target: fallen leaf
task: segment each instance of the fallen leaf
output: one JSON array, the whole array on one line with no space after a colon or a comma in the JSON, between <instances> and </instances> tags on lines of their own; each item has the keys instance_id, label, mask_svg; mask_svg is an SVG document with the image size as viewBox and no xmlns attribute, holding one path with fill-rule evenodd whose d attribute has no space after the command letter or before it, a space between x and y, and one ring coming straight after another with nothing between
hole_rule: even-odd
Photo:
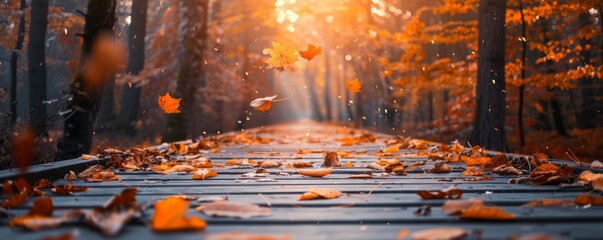
<instances>
[{"instance_id":1,"label":"fallen leaf","mask_svg":"<svg viewBox=\"0 0 603 240\"><path fill-rule=\"evenodd\" d=\"M407 239L405 238L409 235L409 231L408 228L403 228L405 229L401 229L398 234L396 240L402 240Z\"/></svg>"},{"instance_id":2,"label":"fallen leaf","mask_svg":"<svg viewBox=\"0 0 603 240\"><path fill-rule=\"evenodd\" d=\"M532 201L522 205L522 206L527 207L544 207L557 206L561 206L566 207L575 205L574 201L569 200L557 199L546 199L542 200Z\"/></svg>"},{"instance_id":3,"label":"fallen leaf","mask_svg":"<svg viewBox=\"0 0 603 240\"><path fill-rule=\"evenodd\" d=\"M309 61L310 60L311 60L316 56L321 54L321 47L318 47L312 44L308 44L308 47L306 51L299 51L299 55L303 58Z\"/></svg>"},{"instance_id":4,"label":"fallen leaf","mask_svg":"<svg viewBox=\"0 0 603 240\"><path fill-rule=\"evenodd\" d=\"M325 153L322 164L323 167L341 167L341 163L339 160L336 152L330 152L330 151Z\"/></svg>"},{"instance_id":5,"label":"fallen leaf","mask_svg":"<svg viewBox=\"0 0 603 240\"><path fill-rule=\"evenodd\" d=\"M400 151L400 149L398 145L393 145L391 146L390 146L382 150L382 152L387 153L395 153Z\"/></svg>"},{"instance_id":6,"label":"fallen leaf","mask_svg":"<svg viewBox=\"0 0 603 240\"><path fill-rule=\"evenodd\" d=\"M272 105L272 103L277 96L278 95L276 95L268 97L254 99L250 104L250 106L260 111L266 111L270 109Z\"/></svg>"},{"instance_id":7,"label":"fallen leaf","mask_svg":"<svg viewBox=\"0 0 603 240\"><path fill-rule=\"evenodd\" d=\"M437 192L421 191L416 193L423 199L441 199L445 198L454 199L460 199L462 196L462 192L459 188L455 187L451 187L444 189Z\"/></svg>"},{"instance_id":8,"label":"fallen leaf","mask_svg":"<svg viewBox=\"0 0 603 240\"><path fill-rule=\"evenodd\" d=\"M179 164L172 167L168 170L166 171L171 172L191 172L196 171L196 168L192 166L183 164Z\"/></svg>"},{"instance_id":9,"label":"fallen leaf","mask_svg":"<svg viewBox=\"0 0 603 240\"><path fill-rule=\"evenodd\" d=\"M222 201L217 201L202 205L204 206L202 210L205 215L215 217L227 217L246 218L257 217L270 216L271 212L269 208L264 208L259 206L255 204L238 202Z\"/></svg>"},{"instance_id":10,"label":"fallen leaf","mask_svg":"<svg viewBox=\"0 0 603 240\"><path fill-rule=\"evenodd\" d=\"M472 178L463 178L464 181L488 181L493 180L493 178L488 176L480 176L482 177Z\"/></svg>"},{"instance_id":11,"label":"fallen leaf","mask_svg":"<svg viewBox=\"0 0 603 240\"><path fill-rule=\"evenodd\" d=\"M151 222L151 227L153 231L163 232L168 231L193 230L203 230L207 224L203 219L196 217L185 217L189 205L188 201L177 197L170 197L166 199L158 201L155 205L155 210Z\"/></svg>"},{"instance_id":12,"label":"fallen leaf","mask_svg":"<svg viewBox=\"0 0 603 240\"><path fill-rule=\"evenodd\" d=\"M372 178L372 175L370 174L354 174L349 176L346 178L353 179L365 179Z\"/></svg>"},{"instance_id":13,"label":"fallen leaf","mask_svg":"<svg viewBox=\"0 0 603 240\"><path fill-rule=\"evenodd\" d=\"M349 161L347 162L343 165L343 166L347 168L354 168L355 167L353 163Z\"/></svg>"},{"instance_id":14,"label":"fallen leaf","mask_svg":"<svg viewBox=\"0 0 603 240\"><path fill-rule=\"evenodd\" d=\"M203 168L205 169L200 169L194 172L193 176L192 174L192 179L195 180L203 180L217 176L218 174L217 172L211 169L207 169Z\"/></svg>"},{"instance_id":15,"label":"fallen leaf","mask_svg":"<svg viewBox=\"0 0 603 240\"><path fill-rule=\"evenodd\" d=\"M84 220L90 225L101 231L104 236L107 237L113 236L120 232L124 225L132 219L136 217L140 217L141 213L139 209L135 208L128 208L122 211L101 209L97 208L90 211L84 212Z\"/></svg>"},{"instance_id":16,"label":"fallen leaf","mask_svg":"<svg viewBox=\"0 0 603 240\"><path fill-rule=\"evenodd\" d=\"M483 220L506 221L515 219L515 216L499 208L495 207L474 206L470 208L463 211L459 217L461 219Z\"/></svg>"},{"instance_id":17,"label":"fallen leaf","mask_svg":"<svg viewBox=\"0 0 603 240\"><path fill-rule=\"evenodd\" d=\"M458 239L463 237L467 235L467 231L463 228L441 227L438 228L434 228L421 230L415 232L411 235L411 239L416 240L449 240Z\"/></svg>"},{"instance_id":18,"label":"fallen leaf","mask_svg":"<svg viewBox=\"0 0 603 240\"><path fill-rule=\"evenodd\" d=\"M312 163L303 161L297 161L293 162L293 167L298 168L311 168L313 166Z\"/></svg>"},{"instance_id":19,"label":"fallen leaf","mask_svg":"<svg viewBox=\"0 0 603 240\"><path fill-rule=\"evenodd\" d=\"M428 205L423 205L414 212L416 216L427 216L431 214L431 207Z\"/></svg>"},{"instance_id":20,"label":"fallen leaf","mask_svg":"<svg viewBox=\"0 0 603 240\"><path fill-rule=\"evenodd\" d=\"M2 202L1 206L4 208L8 208L15 207L21 205L26 202L29 196L29 195L25 189L24 188L21 192L11 195L9 198Z\"/></svg>"},{"instance_id":21,"label":"fallen leaf","mask_svg":"<svg viewBox=\"0 0 603 240\"><path fill-rule=\"evenodd\" d=\"M574 201L576 205L581 205L581 206L585 205L602 206L603 206L603 196L586 194L581 194L577 196Z\"/></svg>"},{"instance_id":22,"label":"fallen leaf","mask_svg":"<svg viewBox=\"0 0 603 240\"><path fill-rule=\"evenodd\" d=\"M353 79L355 80L350 80L346 81L345 85L349 92L350 91L352 93L358 93L361 91L362 85L362 83L358 80L360 79Z\"/></svg>"},{"instance_id":23,"label":"fallen leaf","mask_svg":"<svg viewBox=\"0 0 603 240\"><path fill-rule=\"evenodd\" d=\"M296 61L298 61L298 52L288 44L282 44L273 40L272 44L272 48L267 48L266 50L270 57L266 62L269 68L273 68L283 72L285 67L291 64L295 64Z\"/></svg>"},{"instance_id":24,"label":"fallen leaf","mask_svg":"<svg viewBox=\"0 0 603 240\"><path fill-rule=\"evenodd\" d=\"M596 168L603 169L603 162L596 160L592 162L591 161L590 167L592 168Z\"/></svg>"},{"instance_id":25,"label":"fallen leaf","mask_svg":"<svg viewBox=\"0 0 603 240\"><path fill-rule=\"evenodd\" d=\"M451 215L454 215L459 214L463 211L473 207L481 206L483 204L482 200L478 199L471 199L467 200L447 200L444 204L441 209L444 213Z\"/></svg>"},{"instance_id":26,"label":"fallen leaf","mask_svg":"<svg viewBox=\"0 0 603 240\"><path fill-rule=\"evenodd\" d=\"M99 164L97 164L89 167L77 174L77 177L82 179L86 179L92 177L93 174L104 170L103 169Z\"/></svg>"},{"instance_id":27,"label":"fallen leaf","mask_svg":"<svg viewBox=\"0 0 603 240\"><path fill-rule=\"evenodd\" d=\"M52 199L48 197L42 197L35 200L31 208L29 209L28 213L22 216L11 219L8 225L11 227L22 227L29 230L35 231L43 229L55 228L67 221L75 218L79 216L79 211L71 212L66 213L63 217L57 218L52 217L53 208Z\"/></svg>"},{"instance_id":28,"label":"fallen leaf","mask_svg":"<svg viewBox=\"0 0 603 240\"><path fill-rule=\"evenodd\" d=\"M342 195L342 192L341 192L337 190L324 188L310 188L307 192L303 193L299 198L298 201L317 199L330 199L337 198Z\"/></svg>"},{"instance_id":29,"label":"fallen leaf","mask_svg":"<svg viewBox=\"0 0 603 240\"><path fill-rule=\"evenodd\" d=\"M223 233L213 233L208 235L206 239L209 240L290 240L291 238L287 235L272 235L252 233L232 232L225 232Z\"/></svg>"},{"instance_id":30,"label":"fallen leaf","mask_svg":"<svg viewBox=\"0 0 603 240\"><path fill-rule=\"evenodd\" d=\"M108 200L103 204L102 209L107 210L113 210L117 209L121 207L126 208L136 207L137 203L136 202L136 195L139 189L135 188L126 188L128 189L121 190L123 191L119 194L114 195L113 197Z\"/></svg>"},{"instance_id":31,"label":"fallen leaf","mask_svg":"<svg viewBox=\"0 0 603 240\"><path fill-rule=\"evenodd\" d=\"M305 176L316 177L323 177L330 174L333 170L332 168L303 168L301 169L297 169L298 173Z\"/></svg>"},{"instance_id":32,"label":"fallen leaf","mask_svg":"<svg viewBox=\"0 0 603 240\"><path fill-rule=\"evenodd\" d=\"M52 184L48 179L44 178L39 180L34 184L34 188L36 189L40 189L51 188L52 186Z\"/></svg>"},{"instance_id":33,"label":"fallen leaf","mask_svg":"<svg viewBox=\"0 0 603 240\"><path fill-rule=\"evenodd\" d=\"M569 178L573 176L573 168L567 165L563 165L559 167L551 163L546 163L539 166L530 173L530 178L529 182L533 185L544 185L551 184L555 185L564 182L570 182Z\"/></svg>"},{"instance_id":34,"label":"fallen leaf","mask_svg":"<svg viewBox=\"0 0 603 240\"><path fill-rule=\"evenodd\" d=\"M475 167L469 167L464 171L463 171L461 175L466 176L483 176L484 172L479 169Z\"/></svg>"},{"instance_id":35,"label":"fallen leaf","mask_svg":"<svg viewBox=\"0 0 603 240\"><path fill-rule=\"evenodd\" d=\"M434 167L427 171L430 173L434 173L438 174L443 173L450 173L450 167L444 163L442 162L437 162Z\"/></svg>"},{"instance_id":36,"label":"fallen leaf","mask_svg":"<svg viewBox=\"0 0 603 240\"><path fill-rule=\"evenodd\" d=\"M74 186L70 183L67 185L58 185L51 189L53 193L59 194L62 195L72 195L74 191L75 192L79 192L86 191L88 190L88 187L82 186Z\"/></svg>"},{"instance_id":37,"label":"fallen leaf","mask_svg":"<svg viewBox=\"0 0 603 240\"><path fill-rule=\"evenodd\" d=\"M511 166L502 165L497 167L492 170L494 174L495 173L501 175L521 175L522 173L521 171L512 166Z\"/></svg>"},{"instance_id":38,"label":"fallen leaf","mask_svg":"<svg viewBox=\"0 0 603 240\"><path fill-rule=\"evenodd\" d=\"M180 110L179 110L181 98L173 98L168 92L163 96L159 96L158 99L158 103L163 112L169 114L180 113Z\"/></svg>"},{"instance_id":39,"label":"fallen leaf","mask_svg":"<svg viewBox=\"0 0 603 240\"><path fill-rule=\"evenodd\" d=\"M261 162L261 163L259 167L262 168L272 168L279 167L281 166L281 162L276 161L272 160L268 160Z\"/></svg>"}]
</instances>

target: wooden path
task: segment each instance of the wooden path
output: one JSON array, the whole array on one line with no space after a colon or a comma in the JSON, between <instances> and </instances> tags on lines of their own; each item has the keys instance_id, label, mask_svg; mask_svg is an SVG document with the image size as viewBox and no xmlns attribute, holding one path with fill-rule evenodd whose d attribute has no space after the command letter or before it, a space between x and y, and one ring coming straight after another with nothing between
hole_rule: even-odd
<instances>
[{"instance_id":1,"label":"wooden path","mask_svg":"<svg viewBox=\"0 0 603 240\"><path fill-rule=\"evenodd\" d=\"M259 161L271 159L283 162L283 167L266 169L270 174L263 178L249 178L241 175L257 170L252 167L236 166L214 167L219 176L204 180L192 180L190 174L178 173L162 174L149 171L116 172L121 181L88 182L75 180L73 185L90 187L88 191L75 193L71 196L64 196L45 191L53 200L57 216L70 209L77 208L88 209L100 206L109 198L128 187L138 187L137 201L148 204L171 195L182 195L208 197L228 196L229 201L253 203L271 209L271 216L241 219L224 217L208 217L194 209L203 204L192 200L188 216L198 216L206 220L208 224L205 231L154 233L143 219L129 222L115 238L126 239L203 239L218 233L235 231L240 232L287 236L293 239L397 239L401 231L408 230L408 238L418 230L439 227L462 227L469 234L463 239L506 239L512 236L522 236L538 233L543 233L575 239L602 239L603 206L543 207L522 207L527 202L545 199L560 199L573 200L579 194L589 191L581 187L535 186L524 184L507 184L509 176L490 175L493 179L489 181L464 181L461 173L465 167L465 163L449 163L452 168L451 173L441 174L425 173L433 167L434 161L429 161L418 169L407 169L407 176L390 175L386 176L379 171L364 167L381 157L374 155L385 147L384 141L392 136L374 134L377 138L374 143L362 143L350 146L341 146L337 140L349 136L360 136L363 132L329 125L309 124L289 124L245 131L246 136L258 136L271 141L265 144L228 144L220 146L221 151L203 151L203 157L209 158L215 166L234 158L247 158ZM501 222L459 220L440 211L445 199L423 200L415 193L423 190L436 191L455 185L463 191L463 199L477 198L516 215L516 220ZM7 227L7 221L4 217L0 232L1 239L35 239L75 231L79 232L79 239L102 239L102 234L81 224L69 223L55 229L32 232ZM315 178L299 175L294 168L286 168L287 163L298 161L308 161L318 168L326 151L351 151L347 158L340 157L341 163L352 162L354 167L335 168L331 174L321 178ZM79 160L34 167L32 178L61 176L69 169L80 169L103 160ZM337 189L348 195L333 199L298 201L299 196L312 187ZM406 165L427 160L426 156L418 154L419 150L402 149L395 156ZM9 211L17 215L23 215L32 204L31 198L27 203ZM431 206L431 214L418 217L414 212L425 205ZM371 179L349 179L350 174L374 173ZM0 171L0 179L14 177L14 171ZM152 214L153 208L149 208L144 218L148 220ZM299 150L307 150L311 153L300 154Z\"/></svg>"}]
</instances>

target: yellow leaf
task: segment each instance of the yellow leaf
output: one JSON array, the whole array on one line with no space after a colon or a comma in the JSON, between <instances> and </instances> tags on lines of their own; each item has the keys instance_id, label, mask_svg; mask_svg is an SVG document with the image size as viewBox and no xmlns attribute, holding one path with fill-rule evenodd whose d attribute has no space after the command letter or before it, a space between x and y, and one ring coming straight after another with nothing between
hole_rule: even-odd
<instances>
[{"instance_id":1,"label":"yellow leaf","mask_svg":"<svg viewBox=\"0 0 603 240\"><path fill-rule=\"evenodd\" d=\"M358 80L360 79L356 79L352 80L346 81L346 87L349 91L353 93L357 93L361 91L362 85L362 83Z\"/></svg>"},{"instance_id":2,"label":"yellow leaf","mask_svg":"<svg viewBox=\"0 0 603 240\"><path fill-rule=\"evenodd\" d=\"M280 71L284 71L284 68L289 65L295 63L298 59L298 52L287 44L282 44L278 42L272 41L272 48L268 48L267 51L271 56L266 62L270 68L274 68Z\"/></svg>"},{"instance_id":3,"label":"yellow leaf","mask_svg":"<svg viewBox=\"0 0 603 240\"><path fill-rule=\"evenodd\" d=\"M168 93L167 94L163 96L159 96L158 101L158 103L162 110L166 113L171 114L176 113L180 113L180 109L179 111L178 109L180 105L181 98L174 98Z\"/></svg>"}]
</instances>

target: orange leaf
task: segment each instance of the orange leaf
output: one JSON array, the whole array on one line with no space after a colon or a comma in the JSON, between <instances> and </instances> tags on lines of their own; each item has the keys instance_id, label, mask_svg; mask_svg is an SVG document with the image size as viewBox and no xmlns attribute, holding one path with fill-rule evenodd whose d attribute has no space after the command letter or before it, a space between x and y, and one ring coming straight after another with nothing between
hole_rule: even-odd
<instances>
[{"instance_id":1,"label":"orange leaf","mask_svg":"<svg viewBox=\"0 0 603 240\"><path fill-rule=\"evenodd\" d=\"M462 191L458 188L454 187L451 187L444 189L437 192L421 191L416 193L423 199L444 199L442 198L458 199L462 197Z\"/></svg>"},{"instance_id":2,"label":"orange leaf","mask_svg":"<svg viewBox=\"0 0 603 240\"><path fill-rule=\"evenodd\" d=\"M186 217L185 215L188 209L188 202L182 198L176 197L170 197L166 199L158 201L155 205L155 210L151 222L151 227L153 231L168 231L191 230L201 230L205 228L207 224L203 219L196 217Z\"/></svg>"},{"instance_id":3,"label":"orange leaf","mask_svg":"<svg viewBox=\"0 0 603 240\"><path fill-rule=\"evenodd\" d=\"M444 173L450 173L450 167L444 163L442 162L438 162L440 163L436 163L435 166L428 171L430 173L437 173L435 174Z\"/></svg>"},{"instance_id":4,"label":"orange leaf","mask_svg":"<svg viewBox=\"0 0 603 240\"><path fill-rule=\"evenodd\" d=\"M11 140L11 146L12 150L11 154L14 160L14 163L18 168L21 173L25 172L34 157L35 134L33 129L30 127L25 127L15 135L13 137Z\"/></svg>"},{"instance_id":5,"label":"orange leaf","mask_svg":"<svg viewBox=\"0 0 603 240\"><path fill-rule=\"evenodd\" d=\"M28 198L29 195L25 189L24 188L21 192L14 194L2 203L1 206L5 208L15 207L20 205L24 203Z\"/></svg>"},{"instance_id":6,"label":"orange leaf","mask_svg":"<svg viewBox=\"0 0 603 240\"><path fill-rule=\"evenodd\" d=\"M306 51L299 51L300 56L308 61L313 59L316 56L321 54L321 48L311 44L308 44L308 47Z\"/></svg>"},{"instance_id":7,"label":"orange leaf","mask_svg":"<svg viewBox=\"0 0 603 240\"><path fill-rule=\"evenodd\" d=\"M467 231L462 228L442 227L438 227L440 228L436 228L421 230L414 232L411 237L413 239L458 239L466 235L467 235Z\"/></svg>"},{"instance_id":8,"label":"orange leaf","mask_svg":"<svg viewBox=\"0 0 603 240\"><path fill-rule=\"evenodd\" d=\"M72 195L74 191L75 192L79 192L86 191L88 190L88 187L80 186L73 186L70 182L69 185L61 185L55 186L52 190L54 193L62 195Z\"/></svg>"},{"instance_id":9,"label":"orange leaf","mask_svg":"<svg viewBox=\"0 0 603 240\"><path fill-rule=\"evenodd\" d=\"M463 171L461 175L466 176L483 176L484 172L479 169L475 167L469 167L464 171Z\"/></svg>"},{"instance_id":10,"label":"orange leaf","mask_svg":"<svg viewBox=\"0 0 603 240\"><path fill-rule=\"evenodd\" d=\"M322 199L320 198L329 199L337 198L342 195L342 192L341 192L337 190L324 188L310 188L307 192L302 194L298 200L299 201L317 199Z\"/></svg>"},{"instance_id":11,"label":"orange leaf","mask_svg":"<svg viewBox=\"0 0 603 240\"><path fill-rule=\"evenodd\" d=\"M250 104L250 106L260 111L266 111L270 109L272 105L273 100L278 96L276 95L268 97L254 99Z\"/></svg>"},{"instance_id":12,"label":"orange leaf","mask_svg":"<svg viewBox=\"0 0 603 240\"><path fill-rule=\"evenodd\" d=\"M352 80L346 81L346 88L352 93L358 93L360 92L362 87L362 83L358 80L360 79L356 79Z\"/></svg>"},{"instance_id":13,"label":"orange leaf","mask_svg":"<svg viewBox=\"0 0 603 240\"><path fill-rule=\"evenodd\" d=\"M496 207L491 207L475 206L463 211L459 217L461 219L485 220L502 220L500 221L509 220L514 220L515 216L501 209Z\"/></svg>"},{"instance_id":14,"label":"orange leaf","mask_svg":"<svg viewBox=\"0 0 603 240\"><path fill-rule=\"evenodd\" d=\"M192 179L195 180L203 180L214 177L218 175L218 173L213 170L209 169L199 169L192 175Z\"/></svg>"},{"instance_id":15,"label":"orange leaf","mask_svg":"<svg viewBox=\"0 0 603 240\"><path fill-rule=\"evenodd\" d=\"M315 169L299 168L301 169L297 169L298 173L305 176L316 177L322 177L328 175L332 172L333 169L331 168L319 168Z\"/></svg>"},{"instance_id":16,"label":"orange leaf","mask_svg":"<svg viewBox=\"0 0 603 240\"><path fill-rule=\"evenodd\" d=\"M532 201L521 206L528 207L540 207L559 206L573 206L575 205L574 201L569 200L557 199L546 199L542 200Z\"/></svg>"},{"instance_id":17,"label":"orange leaf","mask_svg":"<svg viewBox=\"0 0 603 240\"><path fill-rule=\"evenodd\" d=\"M586 205L603 206L603 196L592 195L586 194L581 194L577 196L574 202L578 205Z\"/></svg>"},{"instance_id":18,"label":"orange leaf","mask_svg":"<svg viewBox=\"0 0 603 240\"><path fill-rule=\"evenodd\" d=\"M180 113L180 110L179 110L181 98L173 98L167 91L166 95L158 97L158 103L161 108L165 113L170 114L176 113Z\"/></svg>"},{"instance_id":19,"label":"orange leaf","mask_svg":"<svg viewBox=\"0 0 603 240\"><path fill-rule=\"evenodd\" d=\"M326 152L321 166L326 167L340 167L341 165L341 163L338 158L337 153L338 152L334 152L328 151L330 152Z\"/></svg>"},{"instance_id":20,"label":"orange leaf","mask_svg":"<svg viewBox=\"0 0 603 240\"><path fill-rule=\"evenodd\" d=\"M303 161L297 161L293 162L293 167L298 168L310 168L312 167L312 163Z\"/></svg>"}]
</instances>

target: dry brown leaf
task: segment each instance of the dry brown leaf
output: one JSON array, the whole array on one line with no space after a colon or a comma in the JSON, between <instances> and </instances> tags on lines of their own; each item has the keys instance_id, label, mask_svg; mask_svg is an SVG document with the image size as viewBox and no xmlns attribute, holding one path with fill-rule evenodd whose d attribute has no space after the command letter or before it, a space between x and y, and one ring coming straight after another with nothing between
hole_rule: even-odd
<instances>
[{"instance_id":1,"label":"dry brown leaf","mask_svg":"<svg viewBox=\"0 0 603 240\"><path fill-rule=\"evenodd\" d=\"M313 166L312 163L303 161L297 161L293 162L293 167L298 168L311 168Z\"/></svg>"},{"instance_id":2,"label":"dry brown leaf","mask_svg":"<svg viewBox=\"0 0 603 240\"><path fill-rule=\"evenodd\" d=\"M513 220L515 219L515 215L509 213L499 208L495 207L474 206L470 208L463 211L459 217L461 219L483 220L506 221Z\"/></svg>"},{"instance_id":3,"label":"dry brown leaf","mask_svg":"<svg viewBox=\"0 0 603 240\"><path fill-rule=\"evenodd\" d=\"M530 184L535 185L558 184L564 182L570 182L569 178L573 176L573 168L567 165L563 165L560 167L550 163L546 163L539 166L530 173L530 181L529 179Z\"/></svg>"},{"instance_id":4,"label":"dry brown leaf","mask_svg":"<svg viewBox=\"0 0 603 240\"><path fill-rule=\"evenodd\" d=\"M227 217L246 218L257 217L270 216L271 212L269 208L264 208L254 204L238 202L222 201L216 201L204 205L202 210L204 214L209 216L216 217Z\"/></svg>"},{"instance_id":5,"label":"dry brown leaf","mask_svg":"<svg viewBox=\"0 0 603 240\"><path fill-rule=\"evenodd\" d=\"M436 163L435 166L428 171L430 173L434 173L438 174L443 173L450 173L450 167L444 163L442 162L438 162L440 163Z\"/></svg>"},{"instance_id":6,"label":"dry brown leaf","mask_svg":"<svg viewBox=\"0 0 603 240\"><path fill-rule=\"evenodd\" d=\"M501 175L521 175L522 173L521 171L512 166L501 165L493 169L493 173L495 173Z\"/></svg>"},{"instance_id":7,"label":"dry brown leaf","mask_svg":"<svg viewBox=\"0 0 603 240\"><path fill-rule=\"evenodd\" d=\"M34 184L34 188L37 189L42 189L51 188L52 186L52 184L48 179L44 178L39 180Z\"/></svg>"},{"instance_id":8,"label":"dry brown leaf","mask_svg":"<svg viewBox=\"0 0 603 240\"><path fill-rule=\"evenodd\" d=\"M200 169L194 172L193 176L192 174L192 179L195 180L203 180L214 177L218 175L218 173L211 169L209 169L203 168L205 169Z\"/></svg>"},{"instance_id":9,"label":"dry brown leaf","mask_svg":"<svg viewBox=\"0 0 603 240\"><path fill-rule=\"evenodd\" d=\"M330 174L333 170L333 168L304 168L302 169L297 169L298 173L305 176L316 177L323 177Z\"/></svg>"},{"instance_id":10,"label":"dry brown leaf","mask_svg":"<svg viewBox=\"0 0 603 240\"><path fill-rule=\"evenodd\" d=\"M168 170L166 171L171 172L192 172L196 170L196 168L192 166L189 165L179 164L172 167Z\"/></svg>"},{"instance_id":11,"label":"dry brown leaf","mask_svg":"<svg viewBox=\"0 0 603 240\"><path fill-rule=\"evenodd\" d=\"M463 211L473 207L481 206L483 204L482 200L478 199L471 199L467 200L447 200L444 204L441 209L444 213L451 215L454 215L459 214Z\"/></svg>"},{"instance_id":12,"label":"dry brown leaf","mask_svg":"<svg viewBox=\"0 0 603 240\"><path fill-rule=\"evenodd\" d=\"M527 207L541 207L560 206L566 207L569 206L573 206L575 205L574 201L570 200L556 199L546 199L542 200L532 201L522 205L522 206Z\"/></svg>"},{"instance_id":13,"label":"dry brown leaf","mask_svg":"<svg viewBox=\"0 0 603 240\"><path fill-rule=\"evenodd\" d=\"M2 202L1 206L5 208L9 208L18 206L26 202L29 196L30 195L26 192L28 191L24 189L20 192L15 194L12 194L9 198Z\"/></svg>"},{"instance_id":14,"label":"dry brown leaf","mask_svg":"<svg viewBox=\"0 0 603 240\"><path fill-rule=\"evenodd\" d=\"M464 181L488 181L493 180L493 178L488 176L480 176L482 177L472 178L463 178Z\"/></svg>"},{"instance_id":15,"label":"dry brown leaf","mask_svg":"<svg viewBox=\"0 0 603 240\"><path fill-rule=\"evenodd\" d=\"M603 169L603 162L596 160L592 162L591 161L590 167L592 168L596 168Z\"/></svg>"},{"instance_id":16,"label":"dry brown leaf","mask_svg":"<svg viewBox=\"0 0 603 240\"><path fill-rule=\"evenodd\" d=\"M603 196L595 195L583 194L581 194L576 197L575 201L574 201L576 205L588 205L599 206L603 206Z\"/></svg>"},{"instance_id":17,"label":"dry brown leaf","mask_svg":"<svg viewBox=\"0 0 603 240\"><path fill-rule=\"evenodd\" d=\"M89 167L77 174L77 177L82 179L86 179L92 177L92 174L102 171L103 171L103 167L98 164L97 164Z\"/></svg>"},{"instance_id":18,"label":"dry brown leaf","mask_svg":"<svg viewBox=\"0 0 603 240\"><path fill-rule=\"evenodd\" d=\"M79 192L86 191L88 190L88 187L82 186L74 186L70 183L67 185L59 185L52 188L52 192L57 194L64 195L72 195L74 191L75 192Z\"/></svg>"},{"instance_id":19,"label":"dry brown leaf","mask_svg":"<svg viewBox=\"0 0 603 240\"><path fill-rule=\"evenodd\" d=\"M455 187L451 187L444 189L437 192L421 191L416 193L423 199L441 199L445 198L454 199L460 199L462 196L462 192L459 188Z\"/></svg>"},{"instance_id":20,"label":"dry brown leaf","mask_svg":"<svg viewBox=\"0 0 603 240\"><path fill-rule=\"evenodd\" d=\"M136 217L140 217L141 213L139 209L135 208L128 208L122 211L101 209L102 208L97 208L90 211L84 212L84 220L90 225L101 231L104 236L107 237L113 236L120 232L127 222Z\"/></svg>"},{"instance_id":21,"label":"dry brown leaf","mask_svg":"<svg viewBox=\"0 0 603 240\"><path fill-rule=\"evenodd\" d=\"M56 218L52 217L53 208L52 199L48 197L42 197L35 200L32 206L29 210L28 213L23 216L18 217L11 219L8 225L11 227L22 227L29 230L35 231L43 229L55 228L67 221L79 216L79 214L68 213L64 216L60 218Z\"/></svg>"},{"instance_id":22,"label":"dry brown leaf","mask_svg":"<svg viewBox=\"0 0 603 240\"><path fill-rule=\"evenodd\" d=\"M151 230L161 232L171 231L194 230L203 230L207 224L203 219L196 217L186 217L186 211L187 213L189 202L183 199L176 197L170 197L166 199L158 201L155 205L155 210L151 222Z\"/></svg>"},{"instance_id":23,"label":"dry brown leaf","mask_svg":"<svg viewBox=\"0 0 603 240\"><path fill-rule=\"evenodd\" d=\"M370 174L354 174L349 176L346 178L353 179L365 179L372 178L372 175Z\"/></svg>"},{"instance_id":24,"label":"dry brown leaf","mask_svg":"<svg viewBox=\"0 0 603 240\"><path fill-rule=\"evenodd\" d=\"M467 231L462 228L442 227L435 228L420 230L415 232L411 235L411 239L416 240L452 240L461 238L467 235Z\"/></svg>"},{"instance_id":25,"label":"dry brown leaf","mask_svg":"<svg viewBox=\"0 0 603 240\"><path fill-rule=\"evenodd\" d=\"M326 199L330 199L337 198L342 195L342 192L341 192L337 190L324 188L310 188L306 193L302 194L298 200L300 201L305 200L319 199L323 198Z\"/></svg>"},{"instance_id":26,"label":"dry brown leaf","mask_svg":"<svg viewBox=\"0 0 603 240\"><path fill-rule=\"evenodd\" d=\"M259 167L264 168L274 168L279 167L281 166L281 162L272 160L268 160L261 162L261 163Z\"/></svg>"},{"instance_id":27,"label":"dry brown leaf","mask_svg":"<svg viewBox=\"0 0 603 240\"><path fill-rule=\"evenodd\" d=\"M466 176L483 176L484 173L479 168L473 167L469 167L464 171L463 171L461 175Z\"/></svg>"},{"instance_id":28,"label":"dry brown leaf","mask_svg":"<svg viewBox=\"0 0 603 240\"><path fill-rule=\"evenodd\" d=\"M323 167L341 167L341 163L338 158L337 152L332 152L330 151L325 153L322 164Z\"/></svg>"}]
</instances>

